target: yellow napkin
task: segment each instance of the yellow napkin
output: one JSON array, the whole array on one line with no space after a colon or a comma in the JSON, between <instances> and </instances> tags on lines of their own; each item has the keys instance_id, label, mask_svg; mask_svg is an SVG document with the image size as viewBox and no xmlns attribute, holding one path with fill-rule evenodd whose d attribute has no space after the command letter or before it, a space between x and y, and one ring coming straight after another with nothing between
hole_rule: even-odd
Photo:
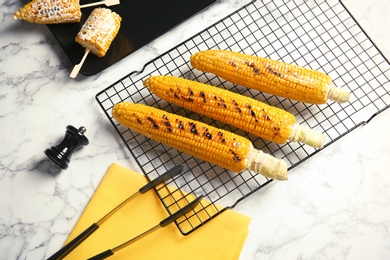
<instances>
[{"instance_id":1,"label":"yellow napkin","mask_svg":"<svg viewBox=\"0 0 390 260\"><path fill-rule=\"evenodd\" d=\"M174 223L154 231L143 238L115 253L110 259L196 259L209 260L224 259L238 259L248 233L250 218L231 210L227 210L188 235L184 237ZM106 221L89 237L64 259L86 259L106 250L111 249L156 225L169 215L153 190L152 190L137 197L119 210ZM97 221L117 205L147 183L146 177L116 164L112 164L68 238L67 243L92 224Z\"/></svg>"}]
</instances>

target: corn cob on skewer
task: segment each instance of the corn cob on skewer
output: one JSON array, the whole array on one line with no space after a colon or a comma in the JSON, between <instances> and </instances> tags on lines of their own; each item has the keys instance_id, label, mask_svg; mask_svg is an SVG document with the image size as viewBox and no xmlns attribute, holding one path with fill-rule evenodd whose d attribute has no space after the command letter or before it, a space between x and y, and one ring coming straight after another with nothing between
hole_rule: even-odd
<instances>
[{"instance_id":1,"label":"corn cob on skewer","mask_svg":"<svg viewBox=\"0 0 390 260\"><path fill-rule=\"evenodd\" d=\"M95 8L89 16L88 18L77 35L75 40L85 48L94 54L99 57L103 57L106 53L117 34L119 30L122 18L116 13L106 8Z\"/></svg>"},{"instance_id":2,"label":"corn cob on skewer","mask_svg":"<svg viewBox=\"0 0 390 260\"><path fill-rule=\"evenodd\" d=\"M21 7L18 11L14 13L14 19L22 19L32 23L45 24L74 23L80 22L81 18L81 12L79 2L78 0L70 0L66 1L60 0L33 0Z\"/></svg>"},{"instance_id":3,"label":"corn cob on skewer","mask_svg":"<svg viewBox=\"0 0 390 260\"><path fill-rule=\"evenodd\" d=\"M190 59L192 66L199 70L212 73L230 82L279 96L295 100L313 104L325 104L328 99L341 103L346 102L349 98L349 93L346 89L338 88L333 85L332 80L329 76L321 72L282 62L226 50L207 50L193 54Z\"/></svg>"},{"instance_id":4,"label":"corn cob on skewer","mask_svg":"<svg viewBox=\"0 0 390 260\"><path fill-rule=\"evenodd\" d=\"M287 164L283 161L254 148L250 140L230 132L210 126L201 122L196 121L155 108L140 104L136 104L124 102L116 104L113 108L112 114L115 119L121 124L137 132L157 141L198 158L220 166L226 169L236 172L241 172L247 169L263 175L267 177L279 180L287 180Z\"/></svg>"},{"instance_id":5,"label":"corn cob on skewer","mask_svg":"<svg viewBox=\"0 0 390 260\"><path fill-rule=\"evenodd\" d=\"M325 135L296 123L296 118L291 113L256 100L233 92L190 80L171 76L152 76L144 81L144 85L148 87L152 93L169 102L171 102L190 110L207 116L226 123L263 138L281 144L283 144L289 141L301 142L317 148L323 148Z\"/></svg>"}]
</instances>

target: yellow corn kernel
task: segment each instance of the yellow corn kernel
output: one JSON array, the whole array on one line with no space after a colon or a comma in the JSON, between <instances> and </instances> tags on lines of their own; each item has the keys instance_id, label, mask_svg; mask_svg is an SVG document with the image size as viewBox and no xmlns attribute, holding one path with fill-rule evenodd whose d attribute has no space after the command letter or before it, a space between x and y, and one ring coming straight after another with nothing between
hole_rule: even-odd
<instances>
[{"instance_id":1,"label":"yellow corn kernel","mask_svg":"<svg viewBox=\"0 0 390 260\"><path fill-rule=\"evenodd\" d=\"M247 169L263 175L270 178L281 180L287 180L287 164L283 161L254 148L250 140L230 132L210 126L204 123L196 121L155 108L141 104L135 104L127 102L117 103L113 108L112 114L116 121L132 130L180 151L235 172L241 172Z\"/></svg>"},{"instance_id":2,"label":"yellow corn kernel","mask_svg":"<svg viewBox=\"0 0 390 260\"><path fill-rule=\"evenodd\" d=\"M322 104L326 103L328 99L341 103L346 102L349 98L349 93L346 89L338 88L333 85L332 80L329 76L321 72L278 61L263 58L241 53L224 50L206 50L193 54L190 59L192 66L199 70L212 73L230 82L282 97L313 104Z\"/></svg>"},{"instance_id":3,"label":"yellow corn kernel","mask_svg":"<svg viewBox=\"0 0 390 260\"><path fill-rule=\"evenodd\" d=\"M67 1L59 0L33 0L22 7L16 12L14 14L14 19L22 19L32 23L45 24L73 23L80 22L81 18L81 12L79 2L78 0L71 0Z\"/></svg>"},{"instance_id":4,"label":"yellow corn kernel","mask_svg":"<svg viewBox=\"0 0 390 260\"><path fill-rule=\"evenodd\" d=\"M90 15L86 21L83 25L76 37L76 41L88 50L89 50L94 54L99 57L103 57L106 53L117 34L119 30L122 18L116 13L106 8L95 8Z\"/></svg>"},{"instance_id":5,"label":"yellow corn kernel","mask_svg":"<svg viewBox=\"0 0 390 260\"><path fill-rule=\"evenodd\" d=\"M271 106L251 98L230 91L187 79L170 76L152 76L144 81L144 85L148 87L152 93L165 100L190 110L226 123L263 138L280 144L284 144L288 141L295 141L302 142L316 148L323 148L325 135L297 124L294 115L282 109Z\"/></svg>"}]
</instances>

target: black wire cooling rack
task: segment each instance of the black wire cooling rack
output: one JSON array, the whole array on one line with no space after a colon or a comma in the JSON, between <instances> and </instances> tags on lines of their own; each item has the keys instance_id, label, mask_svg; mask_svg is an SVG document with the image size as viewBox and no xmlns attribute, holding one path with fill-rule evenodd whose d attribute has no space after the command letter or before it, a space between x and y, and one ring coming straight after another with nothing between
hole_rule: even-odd
<instances>
[{"instance_id":1,"label":"black wire cooling rack","mask_svg":"<svg viewBox=\"0 0 390 260\"><path fill-rule=\"evenodd\" d=\"M143 172L151 180L175 165L184 164L186 173L155 190L169 213L176 211L182 198L186 198L187 194L204 195L210 203L202 203L202 209L195 211L176 224L183 234L188 234L225 210L234 207L238 202L257 191L272 181L262 176L247 171L237 174L179 152L131 131L117 123L111 116L111 110L114 104L123 101L143 103L227 129L251 139L255 147L287 161L290 169L314 155L319 151L308 146L294 143L279 145L261 139L221 123L188 111L159 99L151 94L143 85L143 80L152 75L174 75L210 84L246 95L284 109L294 114L299 122L326 134L326 146L330 145L390 106L390 64L340 1L299 1L263 0L250 3L168 51L145 65L141 72L132 72L96 95L96 99L136 160ZM331 102L325 105L311 105L262 93L229 83L213 75L194 70L189 63L190 54L206 49L227 49L270 58L296 64L325 72L331 76L336 86L349 88L351 95L349 102L342 104Z\"/></svg>"}]
</instances>

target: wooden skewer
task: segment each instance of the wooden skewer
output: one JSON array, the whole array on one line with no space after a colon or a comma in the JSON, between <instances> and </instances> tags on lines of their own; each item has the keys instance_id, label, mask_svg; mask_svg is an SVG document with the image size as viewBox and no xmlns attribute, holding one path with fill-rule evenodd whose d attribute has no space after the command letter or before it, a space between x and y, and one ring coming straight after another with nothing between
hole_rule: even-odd
<instances>
[{"instance_id":1,"label":"wooden skewer","mask_svg":"<svg viewBox=\"0 0 390 260\"><path fill-rule=\"evenodd\" d=\"M82 5L80 5L80 8L84 8L98 5L102 5L111 6L120 4L120 0L105 0L103 1L98 2Z\"/></svg>"},{"instance_id":2,"label":"wooden skewer","mask_svg":"<svg viewBox=\"0 0 390 260\"><path fill-rule=\"evenodd\" d=\"M70 75L71 78L75 78L79 72L84 62L90 51L88 48L85 52L83 57L81 61L79 62L81 63L76 64L73 69Z\"/></svg>"}]
</instances>

